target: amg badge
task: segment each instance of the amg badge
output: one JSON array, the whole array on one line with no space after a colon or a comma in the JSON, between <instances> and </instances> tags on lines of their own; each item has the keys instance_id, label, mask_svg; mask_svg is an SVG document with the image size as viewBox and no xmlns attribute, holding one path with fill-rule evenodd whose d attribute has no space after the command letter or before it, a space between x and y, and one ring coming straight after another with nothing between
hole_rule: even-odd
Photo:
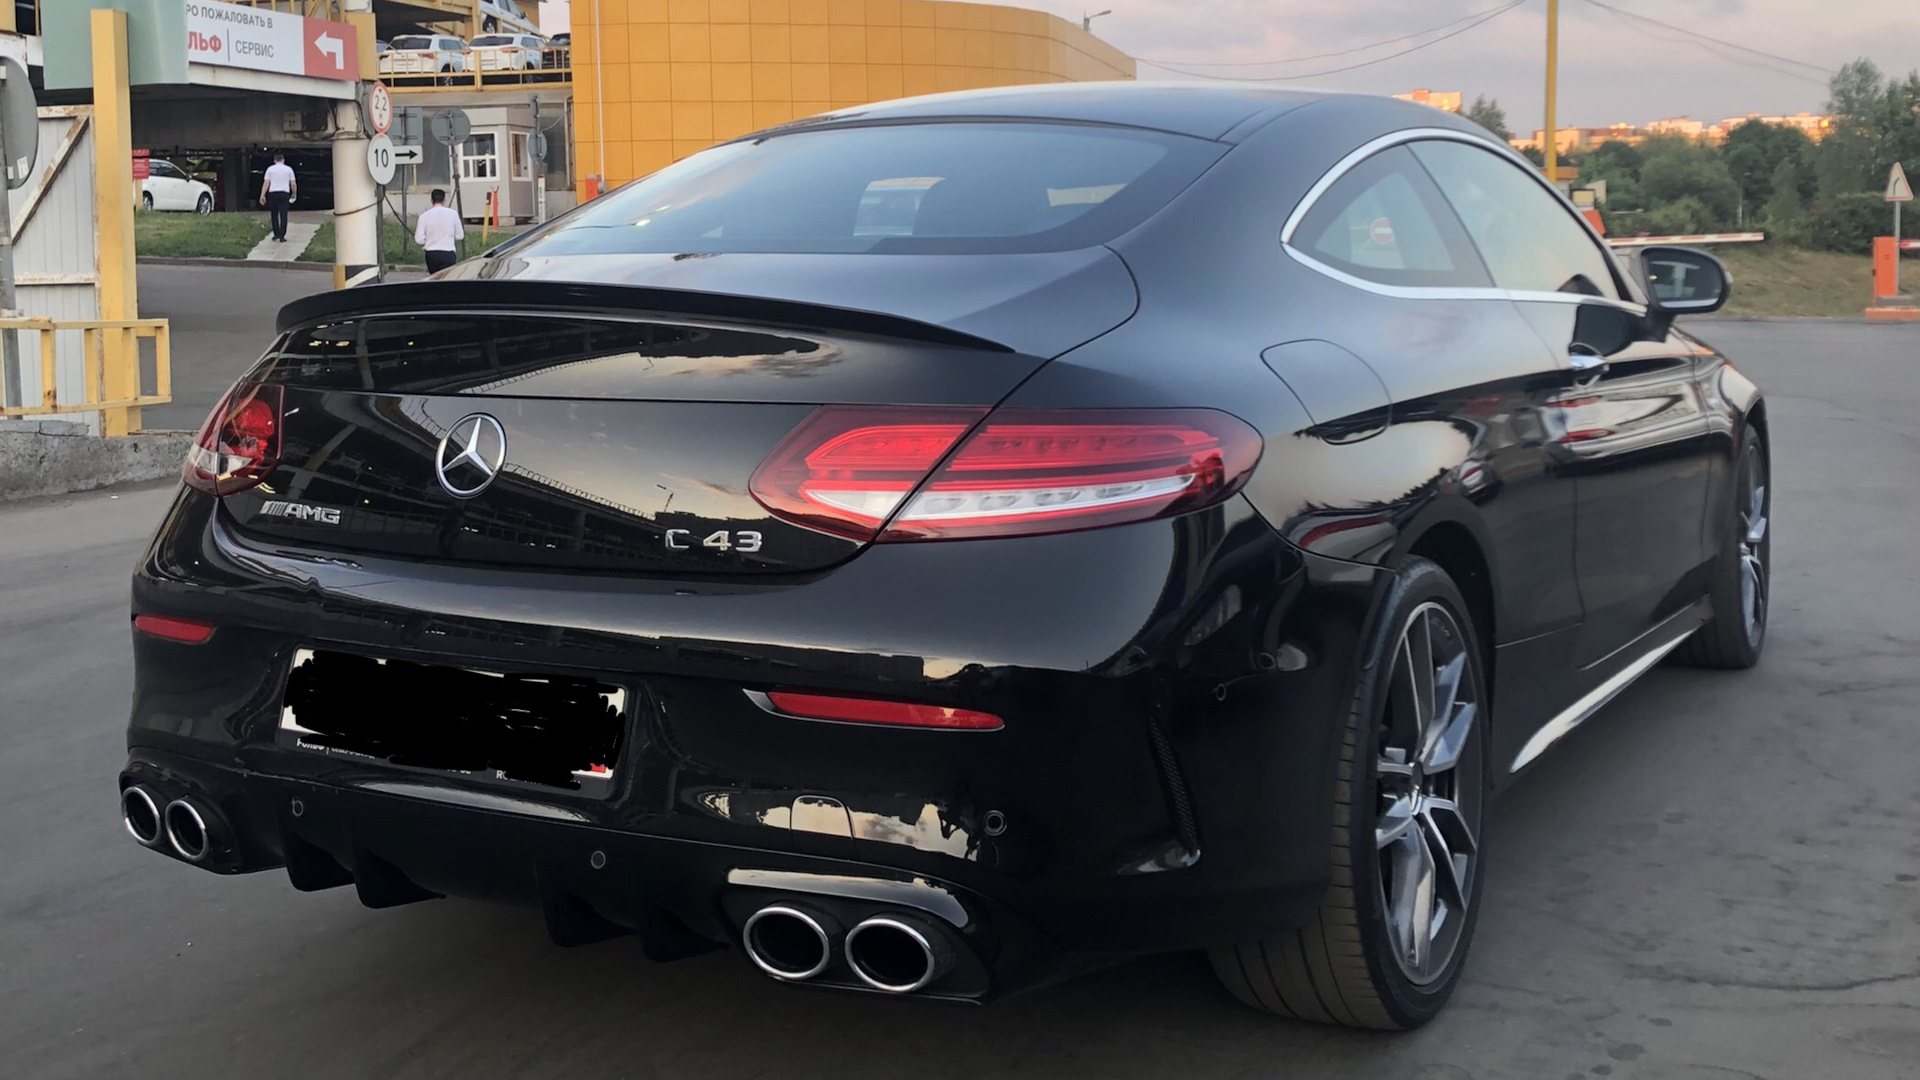
<instances>
[{"instance_id":1,"label":"amg badge","mask_svg":"<svg viewBox=\"0 0 1920 1080\"><path fill-rule=\"evenodd\" d=\"M280 500L269 500L257 511L256 516L284 518L303 521L310 521L328 525L339 525L341 509Z\"/></svg>"}]
</instances>

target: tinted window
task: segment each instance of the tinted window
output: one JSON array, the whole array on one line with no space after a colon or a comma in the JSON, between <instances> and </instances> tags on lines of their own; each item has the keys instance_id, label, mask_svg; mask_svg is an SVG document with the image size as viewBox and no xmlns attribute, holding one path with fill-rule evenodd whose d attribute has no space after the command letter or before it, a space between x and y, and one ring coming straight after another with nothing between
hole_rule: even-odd
<instances>
[{"instance_id":1,"label":"tinted window","mask_svg":"<svg viewBox=\"0 0 1920 1080\"><path fill-rule=\"evenodd\" d=\"M394 38L390 43L390 50L430 50L432 46L431 38L422 36L404 36Z\"/></svg>"},{"instance_id":2,"label":"tinted window","mask_svg":"<svg viewBox=\"0 0 1920 1080\"><path fill-rule=\"evenodd\" d=\"M777 252L860 253L1046 251L1085 247L1109 241L1163 205L1223 152L1217 143L1128 129L1013 123L930 123L793 131L711 148L584 206L517 250L550 254L610 252L665 253Z\"/></svg>"},{"instance_id":3,"label":"tinted window","mask_svg":"<svg viewBox=\"0 0 1920 1080\"><path fill-rule=\"evenodd\" d=\"M1499 287L1530 291L1579 293L1619 298L1607 256L1569 209L1517 165L1490 152L1460 142L1433 140L1411 144L1471 235Z\"/></svg>"},{"instance_id":4,"label":"tinted window","mask_svg":"<svg viewBox=\"0 0 1920 1080\"><path fill-rule=\"evenodd\" d=\"M149 167L150 175L158 177L176 179L185 179L184 173L170 163L162 161L151 161Z\"/></svg>"},{"instance_id":5,"label":"tinted window","mask_svg":"<svg viewBox=\"0 0 1920 1080\"><path fill-rule=\"evenodd\" d=\"M499 35L486 35L473 39L471 46L476 48L513 45L517 43L515 39L509 36Z\"/></svg>"},{"instance_id":6,"label":"tinted window","mask_svg":"<svg viewBox=\"0 0 1920 1080\"><path fill-rule=\"evenodd\" d=\"M1491 283L1470 242L1420 166L1405 148L1393 147L1360 163L1323 192L1292 235L1292 246L1346 273L1384 284L1408 286L1486 286Z\"/></svg>"}]
</instances>

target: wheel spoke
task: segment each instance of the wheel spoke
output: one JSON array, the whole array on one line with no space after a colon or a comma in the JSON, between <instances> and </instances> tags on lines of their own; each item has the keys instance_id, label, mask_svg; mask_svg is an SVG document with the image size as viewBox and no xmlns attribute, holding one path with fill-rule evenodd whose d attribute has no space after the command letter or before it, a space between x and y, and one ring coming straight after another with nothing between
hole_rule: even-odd
<instances>
[{"instance_id":1,"label":"wheel spoke","mask_svg":"<svg viewBox=\"0 0 1920 1080\"><path fill-rule=\"evenodd\" d=\"M1411 795L1402 795L1395 798L1379 812L1376 822L1376 849L1384 849L1406 837L1414 826L1414 813Z\"/></svg>"},{"instance_id":2,"label":"wheel spoke","mask_svg":"<svg viewBox=\"0 0 1920 1080\"><path fill-rule=\"evenodd\" d=\"M1457 765L1477 717L1477 705L1471 702L1459 704L1448 722L1443 725L1436 725L1437 735L1432 745L1423 756L1422 764L1428 775L1446 772Z\"/></svg>"},{"instance_id":3,"label":"wheel spoke","mask_svg":"<svg viewBox=\"0 0 1920 1080\"><path fill-rule=\"evenodd\" d=\"M1464 913L1466 908L1468 856L1453 849L1445 832L1428 808L1429 812L1421 815L1421 836L1426 843L1435 867L1435 890L1437 899L1442 902L1453 912Z\"/></svg>"},{"instance_id":4,"label":"wheel spoke","mask_svg":"<svg viewBox=\"0 0 1920 1080\"><path fill-rule=\"evenodd\" d=\"M1404 909L1406 961L1413 970L1424 973L1430 958L1433 934L1436 896L1435 866L1432 852L1420 830L1414 830L1404 842L1409 846L1409 855L1405 862L1404 879L1398 892L1400 907Z\"/></svg>"},{"instance_id":5,"label":"wheel spoke","mask_svg":"<svg viewBox=\"0 0 1920 1080\"><path fill-rule=\"evenodd\" d=\"M1433 719L1435 669L1433 665L1430 626L1428 617L1423 611L1408 628L1403 640L1413 727L1413 747L1423 746Z\"/></svg>"},{"instance_id":6,"label":"wheel spoke","mask_svg":"<svg viewBox=\"0 0 1920 1080\"><path fill-rule=\"evenodd\" d=\"M1743 516L1746 526L1746 544L1757 545L1765 539L1768 527L1768 519L1766 515L1766 485L1757 485L1753 490L1749 512Z\"/></svg>"}]
</instances>

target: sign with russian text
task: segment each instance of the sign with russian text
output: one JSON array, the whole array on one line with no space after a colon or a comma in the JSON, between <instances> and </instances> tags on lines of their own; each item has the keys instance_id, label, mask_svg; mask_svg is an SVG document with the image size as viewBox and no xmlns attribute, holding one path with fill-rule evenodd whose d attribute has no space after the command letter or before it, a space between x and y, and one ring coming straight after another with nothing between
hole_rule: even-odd
<instances>
[{"instance_id":1,"label":"sign with russian text","mask_svg":"<svg viewBox=\"0 0 1920 1080\"><path fill-rule=\"evenodd\" d=\"M212 0L185 4L187 61L195 63L333 80L354 80L358 78L357 38L352 28L346 24Z\"/></svg>"}]
</instances>

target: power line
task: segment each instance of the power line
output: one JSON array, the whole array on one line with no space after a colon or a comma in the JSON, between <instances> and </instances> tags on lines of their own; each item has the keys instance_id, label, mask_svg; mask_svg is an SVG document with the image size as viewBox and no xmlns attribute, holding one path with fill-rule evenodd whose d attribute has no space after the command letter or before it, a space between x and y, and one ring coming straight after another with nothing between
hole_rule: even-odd
<instances>
[{"instance_id":1,"label":"power line","mask_svg":"<svg viewBox=\"0 0 1920 1080\"><path fill-rule=\"evenodd\" d=\"M1512 2L1479 15L1473 21L1450 32L1390 54L1357 63L1304 74L1259 76L1218 75L1167 64L1143 60L1138 61L1166 71L1196 78L1229 81L1265 82L1291 81L1317 78L1371 66L1412 53L1439 43L1478 27L1494 18L1528 2L1528 0L1512 0Z\"/></svg>"},{"instance_id":2,"label":"power line","mask_svg":"<svg viewBox=\"0 0 1920 1080\"><path fill-rule=\"evenodd\" d=\"M1659 34L1630 20L1626 13L1601 5L1595 4L1606 10L1626 28L1638 34L1663 43L1689 45L1703 50L1718 59L1737 65L1766 70L1791 78L1823 86L1825 81L1805 74L1776 66L1765 62L1723 52L1712 43L1688 37L1672 37Z\"/></svg>"},{"instance_id":3,"label":"power line","mask_svg":"<svg viewBox=\"0 0 1920 1080\"><path fill-rule=\"evenodd\" d=\"M1688 28L1664 22L1617 7L1602 0L1585 0L1589 4L1627 18L1650 24L1716 45L1829 75L1837 74L1833 69L1766 52L1732 42L1710 36Z\"/></svg>"},{"instance_id":4,"label":"power line","mask_svg":"<svg viewBox=\"0 0 1920 1080\"><path fill-rule=\"evenodd\" d=\"M1221 68L1274 66L1349 55L1373 50L1382 46L1423 37L1488 13L1483 11L1468 14L1429 28L1351 48L1307 55L1267 60L1226 62L1166 61L1149 58L1135 58L1139 62L1159 67L1170 64L1180 68Z\"/></svg>"}]
</instances>

